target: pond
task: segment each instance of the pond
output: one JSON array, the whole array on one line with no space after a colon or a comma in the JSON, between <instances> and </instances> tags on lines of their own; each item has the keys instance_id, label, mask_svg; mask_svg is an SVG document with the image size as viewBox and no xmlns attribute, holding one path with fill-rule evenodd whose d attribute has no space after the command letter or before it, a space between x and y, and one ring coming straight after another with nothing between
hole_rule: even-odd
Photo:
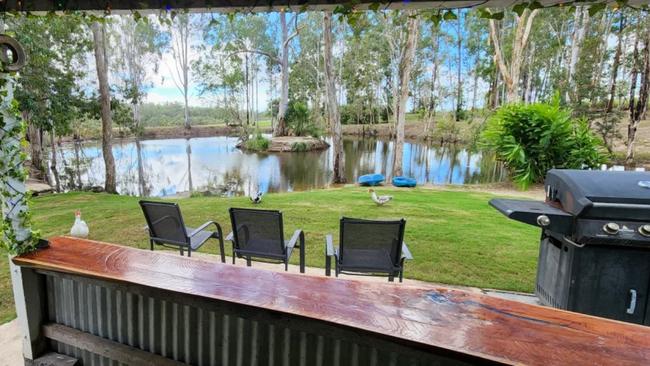
<instances>
[{"instance_id":1,"label":"pond","mask_svg":"<svg viewBox=\"0 0 650 366\"><path fill-rule=\"evenodd\" d=\"M118 190L120 194L146 196L170 196L198 192L219 195L247 195L259 192L284 192L327 187L331 185L333 160L332 149L316 152L288 153L259 153L243 152L236 148L237 137L220 136L204 138L115 141L113 148L116 164ZM420 143L406 143L404 149L404 175L416 178L419 184L459 184L495 182L506 179L506 171L488 155L470 152L459 146L432 146ZM57 150L57 177L50 171L51 181L55 182L57 178L62 191L85 189L104 185L104 166L100 144L96 142L66 143ZM348 182L355 182L360 175L371 173L383 173L390 180L392 168L394 142L366 138L344 140L346 166L345 170Z\"/></svg>"}]
</instances>

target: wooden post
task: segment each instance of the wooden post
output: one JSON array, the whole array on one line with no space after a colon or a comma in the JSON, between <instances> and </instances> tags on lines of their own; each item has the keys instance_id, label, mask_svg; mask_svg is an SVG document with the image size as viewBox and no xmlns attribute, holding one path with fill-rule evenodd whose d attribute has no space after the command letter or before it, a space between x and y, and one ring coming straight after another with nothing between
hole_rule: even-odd
<instances>
[{"instance_id":1,"label":"wooden post","mask_svg":"<svg viewBox=\"0 0 650 366\"><path fill-rule=\"evenodd\" d=\"M46 300L44 294L44 283L38 274L32 269L16 266L9 258L14 298L17 316L23 339L23 356L27 364L32 361L42 354L45 349L45 343L41 331L41 326L44 319L44 305Z\"/></svg>"}]
</instances>

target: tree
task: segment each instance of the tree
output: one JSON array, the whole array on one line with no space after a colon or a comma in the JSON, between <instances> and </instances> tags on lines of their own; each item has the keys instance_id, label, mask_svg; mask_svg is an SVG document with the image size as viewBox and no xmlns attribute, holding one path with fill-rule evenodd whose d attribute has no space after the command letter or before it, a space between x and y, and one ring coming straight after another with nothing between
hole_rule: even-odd
<instances>
[{"instance_id":1,"label":"tree","mask_svg":"<svg viewBox=\"0 0 650 366\"><path fill-rule=\"evenodd\" d=\"M526 9L519 15L515 15L515 23L514 38L512 44L512 49L509 60L505 59L502 43L497 30L496 20L492 19L489 20L490 32L490 38L494 47L495 56L495 60L506 87L506 102L513 103L517 101L519 97L519 84L520 74L524 56L524 51L526 48L534 19L538 12L538 8L534 10Z\"/></svg>"},{"instance_id":2,"label":"tree","mask_svg":"<svg viewBox=\"0 0 650 366\"><path fill-rule=\"evenodd\" d=\"M11 26L15 31L17 40L22 44L26 52L30 56L29 61L21 71L15 90L15 97L21 107L22 117L26 122L30 144L31 162L35 179L43 179L47 178L43 149L43 135L44 131L60 135L68 133L72 121L78 118L77 107L83 96L78 85L85 73L79 65L84 62L85 54L89 49L90 43L87 36L82 32L82 21L77 15L53 18L20 16L10 18Z\"/></svg>"},{"instance_id":3,"label":"tree","mask_svg":"<svg viewBox=\"0 0 650 366\"><path fill-rule=\"evenodd\" d=\"M396 115L396 136L394 157L395 161L393 170L396 177L402 175L402 167L405 123L406 105L409 93L409 86L417 42L419 27L419 19L414 11L407 11L408 18L407 27L408 33L406 43L403 50L399 68L399 102Z\"/></svg>"},{"instance_id":4,"label":"tree","mask_svg":"<svg viewBox=\"0 0 650 366\"><path fill-rule=\"evenodd\" d=\"M126 16L120 16L114 23L113 32L116 39L116 45L114 54L115 60L111 65L120 83L118 89L122 95L131 105L134 128L138 129L141 123L140 110L143 99L150 84L147 73L147 67L152 67L155 73L158 69L158 63L162 55L162 49L166 46L168 41L156 24L147 18L136 19Z\"/></svg>"},{"instance_id":5,"label":"tree","mask_svg":"<svg viewBox=\"0 0 650 366\"><path fill-rule=\"evenodd\" d=\"M91 27L94 41L94 51L97 74L99 86L101 118L102 124L102 152L105 165L105 191L109 193L117 193L116 185L115 164L112 149L112 130L111 99L108 81L108 59L106 51L106 39L105 24L96 21L92 23Z\"/></svg>"},{"instance_id":6,"label":"tree","mask_svg":"<svg viewBox=\"0 0 650 366\"><path fill-rule=\"evenodd\" d=\"M191 29L190 24L190 17L188 13L183 13L175 16L169 23L171 38L171 49L174 62L174 67L170 74L175 85L183 96L184 102L184 126L186 130L191 128L188 102L190 78L189 46Z\"/></svg>"},{"instance_id":7,"label":"tree","mask_svg":"<svg viewBox=\"0 0 650 366\"><path fill-rule=\"evenodd\" d=\"M332 13L326 10L323 14L323 38L325 79L327 100L327 109L331 130L334 153L334 183L345 183L343 146L342 137L342 131L335 82L334 68L332 61Z\"/></svg>"},{"instance_id":8,"label":"tree","mask_svg":"<svg viewBox=\"0 0 650 366\"><path fill-rule=\"evenodd\" d=\"M634 148L636 140L636 134L642 115L645 110L649 92L650 76L650 29L643 21L638 26L637 36L635 41L633 55L633 63L631 75L630 100L629 104L630 118L628 126L626 164L632 164L634 159ZM640 37L643 37L643 60L641 74L641 81L638 101L635 102L635 92L638 74L639 74L639 58L638 45Z\"/></svg>"},{"instance_id":9,"label":"tree","mask_svg":"<svg viewBox=\"0 0 650 366\"><path fill-rule=\"evenodd\" d=\"M606 113L612 112L614 104L614 100L616 95L616 82L618 75L618 71L620 64L622 54L623 36L623 31L625 27L625 16L622 10L619 16L619 22L617 34L617 42L616 49L611 69L611 77L609 85L609 97L606 108Z\"/></svg>"}]
</instances>

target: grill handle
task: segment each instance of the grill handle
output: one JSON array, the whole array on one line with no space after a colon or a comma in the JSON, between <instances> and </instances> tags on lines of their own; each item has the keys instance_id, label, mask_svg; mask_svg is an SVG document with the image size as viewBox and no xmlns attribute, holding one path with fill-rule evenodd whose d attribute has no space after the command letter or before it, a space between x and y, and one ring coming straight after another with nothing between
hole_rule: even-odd
<instances>
[{"instance_id":1,"label":"grill handle","mask_svg":"<svg viewBox=\"0 0 650 366\"><path fill-rule=\"evenodd\" d=\"M584 244L580 244L573 241L566 236L563 236L564 241L579 248L582 248L586 245Z\"/></svg>"},{"instance_id":2,"label":"grill handle","mask_svg":"<svg viewBox=\"0 0 650 366\"><path fill-rule=\"evenodd\" d=\"M631 289L629 290L630 298L630 304L628 308L626 310L627 314L631 314L630 315L634 314L636 308L637 296L637 292L635 289Z\"/></svg>"}]
</instances>

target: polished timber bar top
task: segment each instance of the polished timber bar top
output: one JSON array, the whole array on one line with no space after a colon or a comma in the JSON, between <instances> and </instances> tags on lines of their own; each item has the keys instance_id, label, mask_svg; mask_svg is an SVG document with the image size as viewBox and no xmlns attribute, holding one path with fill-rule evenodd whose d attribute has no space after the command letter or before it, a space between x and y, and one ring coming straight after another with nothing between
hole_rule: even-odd
<instances>
[{"instance_id":1,"label":"polished timber bar top","mask_svg":"<svg viewBox=\"0 0 650 366\"><path fill-rule=\"evenodd\" d=\"M463 354L508 364L565 365L592 364L638 365L650 363L650 328L496 298L437 286L409 286L396 284L367 282L275 272L193 259L93 241L64 237L50 239L50 247L12 259L17 265L83 275L107 280L125 282L270 310L323 321L335 326L344 326L369 332L434 353Z\"/></svg>"}]
</instances>

